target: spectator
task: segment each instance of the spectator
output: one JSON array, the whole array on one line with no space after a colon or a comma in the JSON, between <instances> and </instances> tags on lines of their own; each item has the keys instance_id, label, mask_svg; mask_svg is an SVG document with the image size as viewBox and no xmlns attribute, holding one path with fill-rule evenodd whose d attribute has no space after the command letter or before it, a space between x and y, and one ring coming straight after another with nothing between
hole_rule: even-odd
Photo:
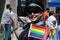
<instances>
[{"instance_id":1,"label":"spectator","mask_svg":"<svg viewBox=\"0 0 60 40\"><path fill-rule=\"evenodd\" d=\"M20 33L22 34L19 34L20 30L19 31L18 27L15 26L13 27L16 35L19 40L27 40L28 38L28 33L30 26L29 28L30 24L35 24L40 26L40 25L44 26L44 22L42 21L40 21L41 16L42 18L43 11L41 10L43 10L41 6L39 5L37 4L39 3L30 3L27 8L27 10L28 16L31 21L31 23L28 23L26 26L24 31L22 32ZM30 40L41 40L43 39L39 39L30 37ZM27 36L26 37L26 35L27 35Z\"/></svg>"},{"instance_id":2,"label":"spectator","mask_svg":"<svg viewBox=\"0 0 60 40\"><path fill-rule=\"evenodd\" d=\"M50 12L50 16L48 18L46 22L47 27L49 27L51 31L50 32L49 37L53 38L57 28L57 24L58 24L53 12Z\"/></svg>"},{"instance_id":3,"label":"spectator","mask_svg":"<svg viewBox=\"0 0 60 40\"><path fill-rule=\"evenodd\" d=\"M60 16L59 17L59 23L55 34L54 35L54 39L52 40L60 40ZM58 14L60 15L60 13Z\"/></svg>"},{"instance_id":4,"label":"spectator","mask_svg":"<svg viewBox=\"0 0 60 40\"><path fill-rule=\"evenodd\" d=\"M47 9L45 10L43 15L44 17L44 21L46 21L49 16L49 8L45 8Z\"/></svg>"},{"instance_id":5,"label":"spectator","mask_svg":"<svg viewBox=\"0 0 60 40\"><path fill-rule=\"evenodd\" d=\"M6 7L6 11L5 9L4 13L5 25L5 40L10 40L11 40L11 25L12 17L9 15L11 15L10 10L11 7L10 4L7 4ZM9 39L9 38L10 38L10 39Z\"/></svg>"}]
</instances>

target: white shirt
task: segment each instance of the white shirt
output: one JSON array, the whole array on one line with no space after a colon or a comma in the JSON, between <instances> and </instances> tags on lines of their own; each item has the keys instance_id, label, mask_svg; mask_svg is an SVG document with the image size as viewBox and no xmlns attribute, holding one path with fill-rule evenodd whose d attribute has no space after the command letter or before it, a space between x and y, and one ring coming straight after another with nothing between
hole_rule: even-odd
<instances>
[{"instance_id":1,"label":"white shirt","mask_svg":"<svg viewBox=\"0 0 60 40\"><path fill-rule=\"evenodd\" d=\"M16 20L16 17L13 11L12 10L10 15L13 20Z\"/></svg>"},{"instance_id":2,"label":"white shirt","mask_svg":"<svg viewBox=\"0 0 60 40\"><path fill-rule=\"evenodd\" d=\"M5 24L10 24L11 23L10 20L10 16L14 21L16 17L15 18L14 12L9 10L10 9L6 9L4 12L4 14ZM9 21L9 22L8 23L8 21Z\"/></svg>"},{"instance_id":3,"label":"white shirt","mask_svg":"<svg viewBox=\"0 0 60 40\"><path fill-rule=\"evenodd\" d=\"M8 9L7 8L4 12L4 14L5 24L10 24L10 22L9 21L11 16L10 15L10 10Z\"/></svg>"},{"instance_id":4,"label":"white shirt","mask_svg":"<svg viewBox=\"0 0 60 40\"><path fill-rule=\"evenodd\" d=\"M52 15L49 17L48 18L46 22L46 26L47 24L49 28L50 27L52 29L57 28L57 22L56 18ZM56 21L56 24L53 24L53 21Z\"/></svg>"}]
</instances>

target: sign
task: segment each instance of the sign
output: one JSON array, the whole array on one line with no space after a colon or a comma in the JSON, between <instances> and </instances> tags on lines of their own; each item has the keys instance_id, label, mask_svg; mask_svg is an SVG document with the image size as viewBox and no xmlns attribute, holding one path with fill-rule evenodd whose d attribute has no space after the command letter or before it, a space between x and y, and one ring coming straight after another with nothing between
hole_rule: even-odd
<instances>
[{"instance_id":1,"label":"sign","mask_svg":"<svg viewBox=\"0 0 60 40\"><path fill-rule=\"evenodd\" d=\"M50 2L48 2L48 7L60 7L60 0L53 0Z\"/></svg>"}]
</instances>

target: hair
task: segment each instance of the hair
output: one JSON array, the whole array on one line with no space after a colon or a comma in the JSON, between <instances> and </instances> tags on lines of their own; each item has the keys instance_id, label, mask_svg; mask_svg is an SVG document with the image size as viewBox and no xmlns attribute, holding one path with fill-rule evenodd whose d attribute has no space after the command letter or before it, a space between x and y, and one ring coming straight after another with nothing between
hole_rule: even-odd
<instances>
[{"instance_id":1,"label":"hair","mask_svg":"<svg viewBox=\"0 0 60 40\"><path fill-rule=\"evenodd\" d=\"M28 15L32 13L32 12L35 13L43 12L43 8L39 5L35 3L30 3L28 6L26 11L29 13L27 13Z\"/></svg>"},{"instance_id":2,"label":"hair","mask_svg":"<svg viewBox=\"0 0 60 40\"><path fill-rule=\"evenodd\" d=\"M54 13L52 10L50 13L49 11L49 16L53 15Z\"/></svg>"},{"instance_id":3,"label":"hair","mask_svg":"<svg viewBox=\"0 0 60 40\"><path fill-rule=\"evenodd\" d=\"M46 8L46 10L49 10L49 8Z\"/></svg>"},{"instance_id":4,"label":"hair","mask_svg":"<svg viewBox=\"0 0 60 40\"><path fill-rule=\"evenodd\" d=\"M42 5L43 4L35 3L30 3L27 7L27 9L32 8L36 8L40 10L40 11L44 11L44 9ZM33 4L33 5L29 5L32 4ZM34 4L35 4L36 5L34 5Z\"/></svg>"},{"instance_id":5,"label":"hair","mask_svg":"<svg viewBox=\"0 0 60 40\"><path fill-rule=\"evenodd\" d=\"M26 1L26 7L25 8L26 8L26 14L29 15L29 12L28 11L30 11L30 10L34 12L33 10L36 10L37 9L37 11L39 11L39 12L44 12L44 5L40 2L40 0L28 0ZM35 7L32 7L32 6L29 7L30 4L34 3L35 4L39 5L41 7L41 9L38 7L36 6ZM36 11L35 11L36 12Z\"/></svg>"},{"instance_id":6,"label":"hair","mask_svg":"<svg viewBox=\"0 0 60 40\"><path fill-rule=\"evenodd\" d=\"M10 4L7 4L6 7L8 10L10 6Z\"/></svg>"}]
</instances>

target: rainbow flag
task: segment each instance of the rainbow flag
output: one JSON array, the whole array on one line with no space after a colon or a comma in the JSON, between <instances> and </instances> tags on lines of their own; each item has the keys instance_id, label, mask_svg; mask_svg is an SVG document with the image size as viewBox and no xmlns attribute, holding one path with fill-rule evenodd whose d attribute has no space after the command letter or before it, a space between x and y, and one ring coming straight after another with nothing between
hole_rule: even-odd
<instances>
[{"instance_id":1,"label":"rainbow flag","mask_svg":"<svg viewBox=\"0 0 60 40\"><path fill-rule=\"evenodd\" d=\"M30 28L28 37L32 37L40 39L43 39L46 32L46 28L43 26L38 26L34 24L32 24Z\"/></svg>"}]
</instances>

